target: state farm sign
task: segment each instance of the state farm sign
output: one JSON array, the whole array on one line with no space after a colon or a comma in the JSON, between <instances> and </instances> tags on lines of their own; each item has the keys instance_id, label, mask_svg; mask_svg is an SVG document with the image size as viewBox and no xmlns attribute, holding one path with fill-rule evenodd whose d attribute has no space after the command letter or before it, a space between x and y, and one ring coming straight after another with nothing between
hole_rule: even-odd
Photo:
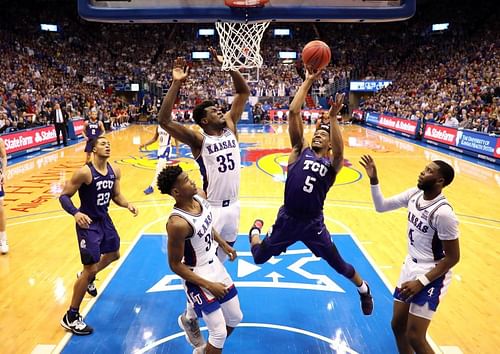
<instances>
[{"instance_id":1,"label":"state farm sign","mask_svg":"<svg viewBox=\"0 0 500 354\"><path fill-rule=\"evenodd\" d=\"M427 139L435 141L449 145L456 145L457 129L440 126L427 124L425 130L423 137Z\"/></svg>"},{"instance_id":2,"label":"state farm sign","mask_svg":"<svg viewBox=\"0 0 500 354\"><path fill-rule=\"evenodd\" d=\"M56 141L56 135L55 130L53 126L49 126L45 127L29 130L23 131L2 135L2 139L4 140L7 154L29 149L35 147Z\"/></svg>"}]
</instances>

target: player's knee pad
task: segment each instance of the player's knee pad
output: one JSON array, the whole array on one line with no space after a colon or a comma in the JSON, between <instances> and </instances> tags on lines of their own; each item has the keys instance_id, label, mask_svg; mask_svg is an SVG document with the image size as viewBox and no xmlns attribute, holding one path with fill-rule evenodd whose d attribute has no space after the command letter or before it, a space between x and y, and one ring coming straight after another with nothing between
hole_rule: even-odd
<instances>
[{"instance_id":1,"label":"player's knee pad","mask_svg":"<svg viewBox=\"0 0 500 354\"><path fill-rule=\"evenodd\" d=\"M208 341L210 344L216 348L223 348L224 346L225 341L227 337L226 323L225 322L221 322L212 328L209 328L208 331L209 332Z\"/></svg>"}]
</instances>

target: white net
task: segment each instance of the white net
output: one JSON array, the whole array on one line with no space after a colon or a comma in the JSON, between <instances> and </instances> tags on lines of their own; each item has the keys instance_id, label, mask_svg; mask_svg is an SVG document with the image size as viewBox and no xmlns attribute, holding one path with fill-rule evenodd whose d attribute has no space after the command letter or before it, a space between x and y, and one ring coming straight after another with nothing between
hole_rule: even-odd
<instances>
[{"instance_id":1,"label":"white net","mask_svg":"<svg viewBox=\"0 0 500 354\"><path fill-rule=\"evenodd\" d=\"M240 68L258 68L262 66L263 60L260 54L260 44L264 33L270 22L250 23L228 22L216 22L216 28L218 32L220 40L219 40L223 58L222 70L237 70Z\"/></svg>"}]
</instances>

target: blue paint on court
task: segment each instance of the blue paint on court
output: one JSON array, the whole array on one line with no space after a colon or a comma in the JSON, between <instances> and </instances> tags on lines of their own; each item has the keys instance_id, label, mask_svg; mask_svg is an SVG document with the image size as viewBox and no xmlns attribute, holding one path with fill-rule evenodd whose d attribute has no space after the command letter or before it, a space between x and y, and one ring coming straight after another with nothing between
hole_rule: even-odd
<instances>
[{"instance_id":1,"label":"blue paint on court","mask_svg":"<svg viewBox=\"0 0 500 354\"><path fill-rule=\"evenodd\" d=\"M314 258L304 245L299 243L291 247L287 253L274 258L271 262L256 267L250 255L247 236L241 235L235 245L240 257L234 262L227 262L226 266L237 286L244 318L242 323L227 340L224 353L258 353L379 353L388 354L397 352L390 326L392 299L390 292L349 235L334 235L334 240L344 258L355 266L358 271L370 284L375 301L374 315L367 317L362 315L356 289L350 282L337 274L322 260ZM86 317L86 321L96 329L93 335L84 337L72 336L63 353L132 353L151 346L147 353L187 354L192 352L177 324L177 317L185 307L185 298L180 281L168 268L166 253L166 238L161 235L142 235ZM206 328L202 333L207 337Z\"/></svg>"}]
</instances>

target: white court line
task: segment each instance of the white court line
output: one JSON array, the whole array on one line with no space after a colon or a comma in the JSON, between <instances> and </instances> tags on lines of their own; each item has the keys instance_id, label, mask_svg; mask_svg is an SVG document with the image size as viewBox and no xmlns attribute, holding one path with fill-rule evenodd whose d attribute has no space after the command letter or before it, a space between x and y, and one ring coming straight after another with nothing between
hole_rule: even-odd
<instances>
[{"instance_id":1,"label":"white court line","mask_svg":"<svg viewBox=\"0 0 500 354\"><path fill-rule=\"evenodd\" d=\"M351 237L363 254L366 259L371 265L378 275L382 280L388 289L391 294L393 287L392 287L389 281L386 277L377 266L373 259L364 248L360 241L356 237L354 232L345 224L337 220L327 216L325 216L325 219L338 225L344 228ZM443 354L439 346L433 341L431 337L427 334L426 338L430 345L437 354Z\"/></svg>"},{"instance_id":2,"label":"white court line","mask_svg":"<svg viewBox=\"0 0 500 354\"><path fill-rule=\"evenodd\" d=\"M240 205L243 206L252 207L260 209L278 209L282 204L282 202L263 200L259 202L240 200ZM8 223L9 227L21 225L36 222L40 222L56 218L69 217L66 213L62 211L53 211L61 214L58 215L50 216L33 219L18 222ZM361 206L350 204L339 204L326 201L325 206L329 207L333 207L357 209L372 211L374 212L374 208L371 206ZM500 226L491 225L475 222L464 220L459 216L459 221L461 224L465 224L498 230L500 230ZM139 201L136 205L140 206L140 209L156 208L160 206L163 207L168 206L168 204L162 203L149 203L145 205L141 205ZM114 207L109 209L111 211L126 211L126 209L119 207ZM406 215L406 212L401 210L396 210L392 213L402 214ZM482 234L486 236L490 234Z\"/></svg>"},{"instance_id":3,"label":"white court line","mask_svg":"<svg viewBox=\"0 0 500 354\"><path fill-rule=\"evenodd\" d=\"M300 334L321 340L329 344L331 349L336 350L340 347L343 349L342 353L354 354L358 354L357 352L350 348L346 346L346 343L341 339L337 337L333 339L305 330L298 328L281 325L272 324L264 323L241 323L236 327L249 327L266 328L277 329ZM142 354L162 344L182 336L184 336L184 332L179 332L161 339L149 344L145 347L140 349L133 352L135 354ZM200 330L203 331L207 330L207 327L201 327Z\"/></svg>"},{"instance_id":4,"label":"white court line","mask_svg":"<svg viewBox=\"0 0 500 354\"><path fill-rule=\"evenodd\" d=\"M102 293L114 277L117 272L121 267L132 251L137 243L140 239L143 234L147 234L146 230L153 225L161 221L165 221L165 217L162 216L155 220L147 224L140 230L138 234L129 247L126 252L114 266L112 270L100 287L97 297L91 299L87 304L81 313L82 317L84 317L87 315ZM67 332L61 341L57 345L52 353L60 353L68 342L73 334L71 332Z\"/></svg>"}]
</instances>

